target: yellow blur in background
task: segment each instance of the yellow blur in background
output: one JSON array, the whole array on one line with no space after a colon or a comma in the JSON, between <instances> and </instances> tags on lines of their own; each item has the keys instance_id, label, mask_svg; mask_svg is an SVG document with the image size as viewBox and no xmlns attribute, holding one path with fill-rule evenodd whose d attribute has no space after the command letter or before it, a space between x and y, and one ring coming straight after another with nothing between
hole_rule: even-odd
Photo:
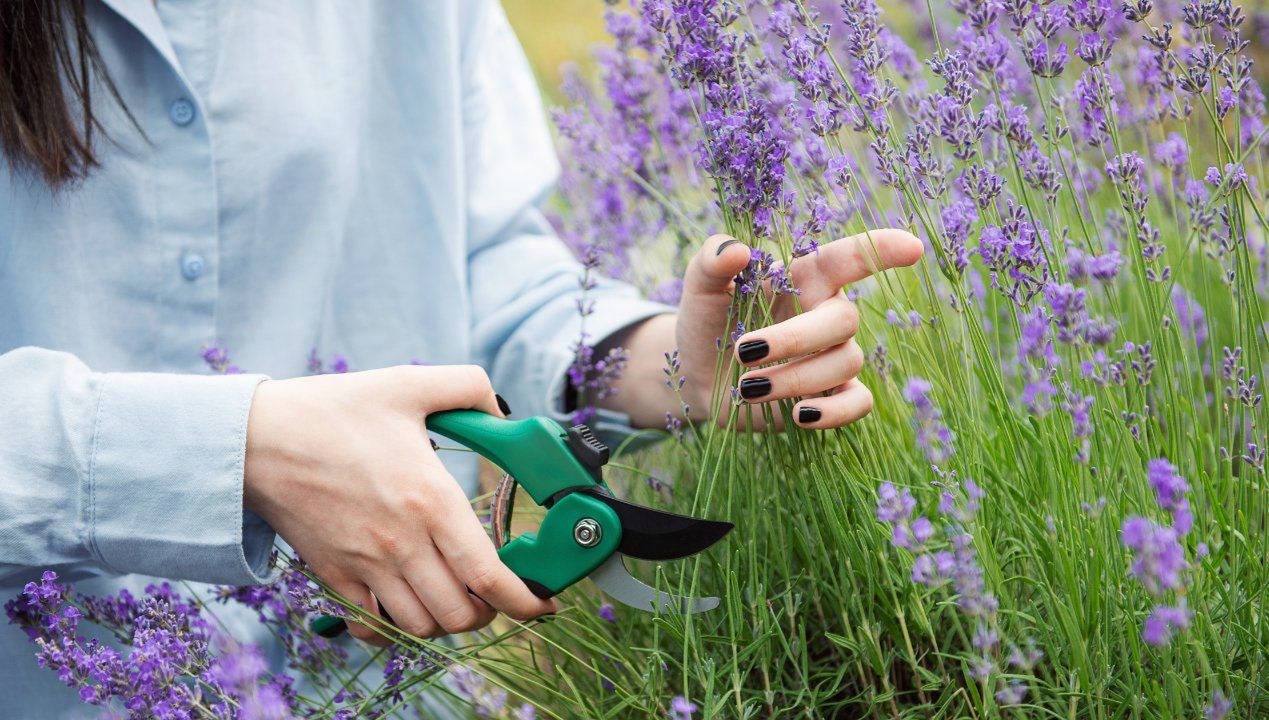
<instances>
[{"instance_id":1,"label":"yellow blur in background","mask_svg":"<svg viewBox=\"0 0 1269 720\"><path fill-rule=\"evenodd\" d=\"M572 61L584 67L589 64L593 49L605 39L603 16L605 4L602 0L502 0L503 7L525 50L545 97L549 100L559 99L560 68L564 63Z\"/></svg>"}]
</instances>

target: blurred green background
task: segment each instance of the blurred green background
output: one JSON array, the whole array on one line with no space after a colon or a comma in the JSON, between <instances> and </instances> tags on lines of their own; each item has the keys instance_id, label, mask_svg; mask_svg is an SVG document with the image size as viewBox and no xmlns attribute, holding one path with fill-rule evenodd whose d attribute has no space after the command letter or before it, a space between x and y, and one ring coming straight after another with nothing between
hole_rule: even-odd
<instances>
[{"instance_id":1,"label":"blurred green background","mask_svg":"<svg viewBox=\"0 0 1269 720\"><path fill-rule=\"evenodd\" d=\"M560 65L573 60L584 67L588 64L594 46L604 40L603 12L606 4L600 0L503 0L503 5L533 67L544 95L550 100L559 99Z\"/></svg>"}]
</instances>

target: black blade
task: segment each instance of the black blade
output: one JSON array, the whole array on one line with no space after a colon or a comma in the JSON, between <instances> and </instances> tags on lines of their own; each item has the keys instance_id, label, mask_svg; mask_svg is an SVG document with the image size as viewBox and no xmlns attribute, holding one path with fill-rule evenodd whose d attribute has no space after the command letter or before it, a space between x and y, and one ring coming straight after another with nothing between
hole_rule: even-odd
<instances>
[{"instance_id":1,"label":"black blade","mask_svg":"<svg viewBox=\"0 0 1269 720\"><path fill-rule=\"evenodd\" d=\"M687 557L711 546L733 529L733 523L703 519L666 512L625 502L599 491L587 490L585 493L602 501L615 511L621 523L623 534L617 551L631 557L649 560L667 560Z\"/></svg>"}]
</instances>

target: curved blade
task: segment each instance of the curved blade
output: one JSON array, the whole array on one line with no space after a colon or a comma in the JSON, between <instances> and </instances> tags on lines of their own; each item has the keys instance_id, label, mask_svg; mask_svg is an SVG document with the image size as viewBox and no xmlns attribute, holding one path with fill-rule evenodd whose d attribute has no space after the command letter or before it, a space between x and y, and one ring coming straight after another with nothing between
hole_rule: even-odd
<instances>
[{"instance_id":1,"label":"curved blade","mask_svg":"<svg viewBox=\"0 0 1269 720\"><path fill-rule=\"evenodd\" d=\"M586 490L585 493L602 501L616 512L622 526L622 539L617 549L622 553L636 558L650 560L667 560L687 557L711 546L734 528L730 522L708 520L671 513L629 503L596 490Z\"/></svg>"},{"instance_id":2,"label":"curved blade","mask_svg":"<svg viewBox=\"0 0 1269 720\"><path fill-rule=\"evenodd\" d=\"M658 591L631 576L625 567L620 553L614 553L598 568L590 574L590 578L608 595L619 602L636 609L647 612L657 611L690 614L707 611L718 606L720 600L716 597L696 598L679 596Z\"/></svg>"}]
</instances>

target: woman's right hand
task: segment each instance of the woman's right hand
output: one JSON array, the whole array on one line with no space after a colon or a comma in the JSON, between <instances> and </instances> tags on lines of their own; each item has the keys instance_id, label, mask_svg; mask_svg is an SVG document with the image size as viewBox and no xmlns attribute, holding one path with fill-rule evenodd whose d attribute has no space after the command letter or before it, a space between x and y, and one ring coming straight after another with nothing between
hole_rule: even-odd
<instances>
[{"instance_id":1,"label":"woman's right hand","mask_svg":"<svg viewBox=\"0 0 1269 720\"><path fill-rule=\"evenodd\" d=\"M432 449L424 424L429 413L468 408L503 417L486 373L478 366L402 366L380 370L263 382L256 390L249 416L244 482L245 506L265 519L334 591L373 614L384 608L398 627L416 636L431 637L483 627L500 611L521 621L557 610L554 601L539 599L502 563L464 493ZM386 639L364 624L349 623L350 633L364 641L387 645Z\"/></svg>"}]
</instances>

